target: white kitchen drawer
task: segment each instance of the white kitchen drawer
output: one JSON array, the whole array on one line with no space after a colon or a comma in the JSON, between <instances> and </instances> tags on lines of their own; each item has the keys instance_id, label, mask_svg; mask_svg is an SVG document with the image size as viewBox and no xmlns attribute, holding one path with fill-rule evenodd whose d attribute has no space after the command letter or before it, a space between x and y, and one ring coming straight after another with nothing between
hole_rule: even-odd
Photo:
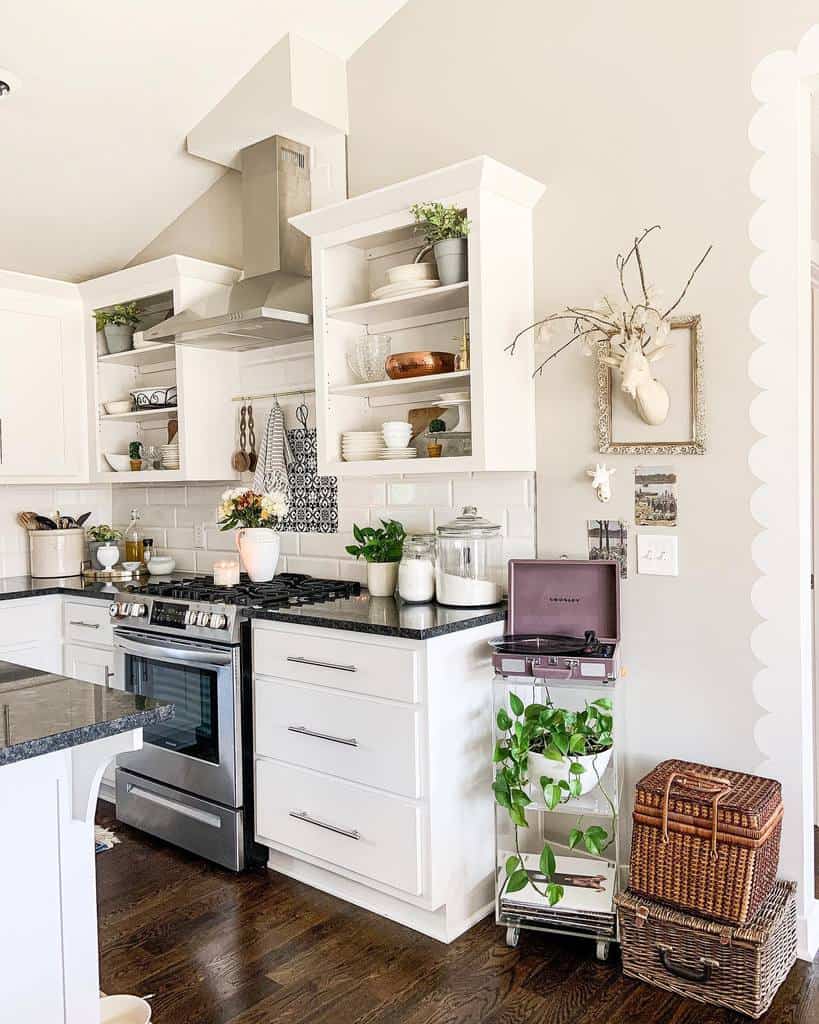
<instances>
[{"instance_id":1,"label":"white kitchen drawer","mask_svg":"<svg viewBox=\"0 0 819 1024\"><path fill-rule=\"evenodd\" d=\"M256 621L253 631L253 664L255 673L331 687L347 691L411 702L417 701L417 655L415 651L385 642L364 642L350 639L292 633L262 625Z\"/></svg>"},{"instance_id":2,"label":"white kitchen drawer","mask_svg":"<svg viewBox=\"0 0 819 1024\"><path fill-rule=\"evenodd\" d=\"M113 645L113 634L107 601L90 604L66 600L64 604L64 616L65 638L67 642L91 643L98 646Z\"/></svg>"},{"instance_id":3,"label":"white kitchen drawer","mask_svg":"<svg viewBox=\"0 0 819 1024\"><path fill-rule=\"evenodd\" d=\"M351 783L287 765L256 759L256 829L259 840L285 846L325 861L332 865L417 896L422 890L422 842L421 811L418 806L403 799L374 792Z\"/></svg>"},{"instance_id":4,"label":"white kitchen drawer","mask_svg":"<svg viewBox=\"0 0 819 1024\"><path fill-rule=\"evenodd\" d=\"M255 753L267 756L410 797L420 796L418 755L419 733L419 713L414 707L348 694L341 694L294 683L257 677L255 681Z\"/></svg>"},{"instance_id":5,"label":"white kitchen drawer","mask_svg":"<svg viewBox=\"0 0 819 1024\"><path fill-rule=\"evenodd\" d=\"M27 645L47 643L59 643L60 633L60 611L61 603L59 598L46 596L0 603L0 648L16 648Z\"/></svg>"}]
</instances>

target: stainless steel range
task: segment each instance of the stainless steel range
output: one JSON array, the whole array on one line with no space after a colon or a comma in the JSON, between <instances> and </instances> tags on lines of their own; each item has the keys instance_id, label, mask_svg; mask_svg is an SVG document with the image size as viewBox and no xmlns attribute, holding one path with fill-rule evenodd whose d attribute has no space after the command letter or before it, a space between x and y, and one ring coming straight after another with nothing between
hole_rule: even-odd
<instances>
[{"instance_id":1,"label":"stainless steel range","mask_svg":"<svg viewBox=\"0 0 819 1024\"><path fill-rule=\"evenodd\" d=\"M234 870L241 870L262 853L253 842L252 804L251 695L249 610L319 603L352 596L361 590L357 583L315 579L297 574L280 574L271 583L255 584L245 579L236 587L215 586L212 577L192 577L123 587L110 607L114 635L116 673L126 690L173 703L177 709L173 719L145 729L143 750L118 758L116 785L118 819Z\"/></svg>"}]
</instances>

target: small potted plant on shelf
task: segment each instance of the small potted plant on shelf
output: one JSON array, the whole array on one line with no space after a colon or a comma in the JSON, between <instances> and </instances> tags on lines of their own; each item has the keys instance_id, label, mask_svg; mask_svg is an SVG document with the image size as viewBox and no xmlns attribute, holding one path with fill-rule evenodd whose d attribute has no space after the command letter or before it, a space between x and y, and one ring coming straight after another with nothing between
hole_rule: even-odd
<instances>
[{"instance_id":1,"label":"small potted plant on shelf","mask_svg":"<svg viewBox=\"0 0 819 1024\"><path fill-rule=\"evenodd\" d=\"M132 302L124 304L118 304L107 310L97 310L93 313L97 331L103 330L107 347L109 353L123 352L133 348L133 339L134 329L139 323L142 311L136 302Z\"/></svg>"},{"instance_id":2,"label":"small potted plant on shelf","mask_svg":"<svg viewBox=\"0 0 819 1024\"><path fill-rule=\"evenodd\" d=\"M97 356L103 356L109 353L104 330L107 320L107 314L103 311L97 310L93 314L95 321Z\"/></svg>"},{"instance_id":3,"label":"small potted plant on shelf","mask_svg":"<svg viewBox=\"0 0 819 1024\"><path fill-rule=\"evenodd\" d=\"M382 527L378 528L353 526L353 535L358 544L346 546L346 552L358 559L363 557L367 563L367 586L371 595L377 597L392 596L396 588L398 567L403 551L403 546L406 535L403 525L399 522L394 520L387 521L381 520Z\"/></svg>"},{"instance_id":4,"label":"small potted plant on shelf","mask_svg":"<svg viewBox=\"0 0 819 1024\"><path fill-rule=\"evenodd\" d=\"M431 438L427 445L427 453L429 458L436 458L441 456L443 448L442 443L434 436L446 430L446 425L442 419L436 418L431 421L428 426L428 432Z\"/></svg>"},{"instance_id":5,"label":"small potted plant on shelf","mask_svg":"<svg viewBox=\"0 0 819 1024\"><path fill-rule=\"evenodd\" d=\"M142 460L141 456L142 446L141 442L137 441L131 441L128 446L128 452L130 463L130 467L132 471L139 471L142 467Z\"/></svg>"},{"instance_id":6,"label":"small potted plant on shelf","mask_svg":"<svg viewBox=\"0 0 819 1024\"><path fill-rule=\"evenodd\" d=\"M244 486L224 491L219 509L218 527L223 531L237 529L237 547L244 567L252 582L268 582L274 578L280 550L280 531L289 511L289 501L284 491L273 491L262 494Z\"/></svg>"},{"instance_id":7,"label":"small potted plant on shelf","mask_svg":"<svg viewBox=\"0 0 819 1024\"><path fill-rule=\"evenodd\" d=\"M587 703L582 710L574 711L548 704L533 703L526 706L517 694L509 692L509 709L500 707L496 719L499 735L494 749L495 777L492 787L497 804L505 808L514 827L515 852L505 862L505 892L514 893L530 885L553 906L563 898L564 890L557 880L555 853L546 841L539 855L539 867L546 883L535 880L525 868L519 842L519 829L528 827L526 807L536 803L540 809L551 810L575 800L599 787L610 812L610 832L599 825L583 826L583 815L579 814L575 826L568 832L566 846L572 850L583 846L591 856L600 857L614 841L617 819L616 808L602 781L612 753L612 703L607 697Z\"/></svg>"},{"instance_id":8,"label":"small potted plant on shelf","mask_svg":"<svg viewBox=\"0 0 819 1024\"><path fill-rule=\"evenodd\" d=\"M118 547L117 543L122 537L121 532L106 524L99 524L89 528L87 532L88 547L91 560L97 569L103 570L107 567L98 556L98 552L101 547ZM118 558L118 554L116 559L110 564L115 564ZM110 563L110 557L105 561Z\"/></svg>"},{"instance_id":9,"label":"small potted plant on shelf","mask_svg":"<svg viewBox=\"0 0 819 1024\"><path fill-rule=\"evenodd\" d=\"M470 225L465 211L453 206L446 206L437 202L415 203L411 208L411 212L423 230L427 244L416 257L416 262L420 261L427 252L433 251L438 271L438 278L442 285L450 285L467 280L467 239Z\"/></svg>"}]
</instances>

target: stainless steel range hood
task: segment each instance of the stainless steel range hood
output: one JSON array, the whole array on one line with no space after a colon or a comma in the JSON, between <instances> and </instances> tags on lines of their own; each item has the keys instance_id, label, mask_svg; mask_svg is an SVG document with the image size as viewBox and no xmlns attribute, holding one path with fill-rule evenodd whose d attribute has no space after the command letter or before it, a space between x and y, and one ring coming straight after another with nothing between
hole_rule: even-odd
<instances>
[{"instance_id":1,"label":"stainless steel range hood","mask_svg":"<svg viewBox=\"0 0 819 1024\"><path fill-rule=\"evenodd\" d=\"M289 224L289 218L311 209L310 148L279 136L274 136L242 150L242 183L244 278L231 288L226 310L218 316L203 317L190 310L185 310L142 333L145 341L161 341L240 350L312 338L312 290L309 239Z\"/></svg>"}]
</instances>

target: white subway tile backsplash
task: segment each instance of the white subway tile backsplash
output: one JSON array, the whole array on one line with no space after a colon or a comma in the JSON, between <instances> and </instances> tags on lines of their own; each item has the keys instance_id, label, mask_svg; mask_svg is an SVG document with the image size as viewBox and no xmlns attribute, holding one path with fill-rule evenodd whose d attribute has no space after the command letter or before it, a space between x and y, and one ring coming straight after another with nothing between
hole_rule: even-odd
<instances>
[{"instance_id":1,"label":"white subway tile backsplash","mask_svg":"<svg viewBox=\"0 0 819 1024\"><path fill-rule=\"evenodd\" d=\"M178 526L194 526L200 524L207 526L215 526L217 522L217 509L216 505L197 505L183 506L179 505L176 510L176 521Z\"/></svg>"},{"instance_id":2,"label":"white subway tile backsplash","mask_svg":"<svg viewBox=\"0 0 819 1024\"><path fill-rule=\"evenodd\" d=\"M291 533L284 533L281 535L280 550L283 555L297 555L299 552L299 534Z\"/></svg>"},{"instance_id":3,"label":"white subway tile backsplash","mask_svg":"<svg viewBox=\"0 0 819 1024\"><path fill-rule=\"evenodd\" d=\"M236 536L235 531L221 531L214 528L206 530L206 548L210 550L223 552L228 551L236 551ZM190 544L193 546L193 539Z\"/></svg>"},{"instance_id":4,"label":"white subway tile backsplash","mask_svg":"<svg viewBox=\"0 0 819 1024\"><path fill-rule=\"evenodd\" d=\"M416 480L412 478L388 484L387 503L391 505L443 505L452 506L452 485L449 479L439 477L425 480Z\"/></svg>"},{"instance_id":5,"label":"white subway tile backsplash","mask_svg":"<svg viewBox=\"0 0 819 1024\"><path fill-rule=\"evenodd\" d=\"M340 508L350 506L369 507L386 504L386 490L387 484L384 480L362 479L343 479L338 481L338 499Z\"/></svg>"},{"instance_id":6,"label":"white subway tile backsplash","mask_svg":"<svg viewBox=\"0 0 819 1024\"><path fill-rule=\"evenodd\" d=\"M175 571L190 572L196 571L196 552L170 548L160 547L157 552L158 554L171 556L175 562Z\"/></svg>"},{"instance_id":7,"label":"white subway tile backsplash","mask_svg":"<svg viewBox=\"0 0 819 1024\"><path fill-rule=\"evenodd\" d=\"M353 535L344 533L328 534L305 533L299 536L299 554L306 556L346 557L345 546L354 543Z\"/></svg>"},{"instance_id":8,"label":"white subway tile backsplash","mask_svg":"<svg viewBox=\"0 0 819 1024\"><path fill-rule=\"evenodd\" d=\"M220 503L223 492L227 489L239 486L240 481L229 481L219 484L187 484L188 502L192 505L204 505L211 506L215 509Z\"/></svg>"},{"instance_id":9,"label":"white subway tile backsplash","mask_svg":"<svg viewBox=\"0 0 819 1024\"><path fill-rule=\"evenodd\" d=\"M338 510L338 528L340 532L351 532L354 524L362 527L370 525L371 521L371 510L367 507L348 506L342 507L340 506Z\"/></svg>"},{"instance_id":10,"label":"white subway tile backsplash","mask_svg":"<svg viewBox=\"0 0 819 1024\"><path fill-rule=\"evenodd\" d=\"M333 559L313 557L287 556L286 561L286 571L307 574L317 577L330 578L338 578L339 561Z\"/></svg>"},{"instance_id":11,"label":"white subway tile backsplash","mask_svg":"<svg viewBox=\"0 0 819 1024\"><path fill-rule=\"evenodd\" d=\"M373 509L371 515L371 522L373 526L380 526L380 521L396 520L402 523L408 533L431 533L433 528L433 512L431 508L399 507L382 507ZM449 519L453 517L450 509Z\"/></svg>"},{"instance_id":12,"label":"white subway tile backsplash","mask_svg":"<svg viewBox=\"0 0 819 1024\"><path fill-rule=\"evenodd\" d=\"M362 560L357 560L346 558L338 561L338 579L357 581L365 585L367 577L367 563Z\"/></svg>"},{"instance_id":13,"label":"white subway tile backsplash","mask_svg":"<svg viewBox=\"0 0 819 1024\"><path fill-rule=\"evenodd\" d=\"M186 488L183 486L153 486L147 488L149 505L172 505L174 506L185 505L186 501Z\"/></svg>"},{"instance_id":14,"label":"white subway tile backsplash","mask_svg":"<svg viewBox=\"0 0 819 1024\"><path fill-rule=\"evenodd\" d=\"M195 547L194 532L192 528L186 527L181 528L169 528L165 531L166 535L166 539L165 543L170 547L191 549Z\"/></svg>"}]
</instances>

